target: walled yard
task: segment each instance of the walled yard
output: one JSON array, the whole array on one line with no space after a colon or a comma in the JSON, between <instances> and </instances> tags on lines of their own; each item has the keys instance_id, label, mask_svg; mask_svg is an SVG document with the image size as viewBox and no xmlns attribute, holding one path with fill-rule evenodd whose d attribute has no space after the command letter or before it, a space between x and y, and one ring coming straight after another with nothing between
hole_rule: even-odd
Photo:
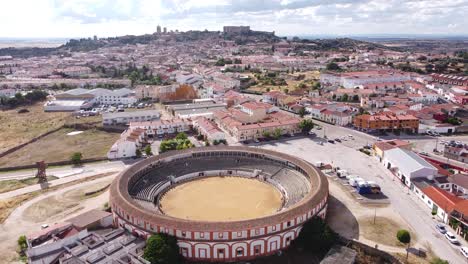
<instances>
[{"instance_id":1,"label":"walled yard","mask_svg":"<svg viewBox=\"0 0 468 264\"><path fill-rule=\"evenodd\" d=\"M310 89L315 82L314 80L318 79L320 75L318 71L309 71L305 72L297 72L293 74L287 74L287 78L285 80L288 85L274 85L268 84L267 79L263 80L259 80L253 76L255 74L248 74L258 82L258 84L251 87L247 90L250 91L260 92L262 93L267 92L269 88L271 91L275 90L279 90L284 91L284 89L288 89L290 93L298 89L299 84L304 83L308 86L306 89ZM300 75L305 75L304 79L300 80L295 79ZM271 78L274 79L276 78Z\"/></svg>"},{"instance_id":2,"label":"walled yard","mask_svg":"<svg viewBox=\"0 0 468 264\"><path fill-rule=\"evenodd\" d=\"M97 158L106 157L107 152L115 141L120 137L120 133L111 133L95 129L86 130L81 133L72 135L66 135L74 130L65 128L44 137L12 153L0 158L0 167L7 167L34 164L38 161L45 160L47 163L61 161L68 161L73 152L81 152L83 155L83 159Z\"/></svg>"}]
</instances>

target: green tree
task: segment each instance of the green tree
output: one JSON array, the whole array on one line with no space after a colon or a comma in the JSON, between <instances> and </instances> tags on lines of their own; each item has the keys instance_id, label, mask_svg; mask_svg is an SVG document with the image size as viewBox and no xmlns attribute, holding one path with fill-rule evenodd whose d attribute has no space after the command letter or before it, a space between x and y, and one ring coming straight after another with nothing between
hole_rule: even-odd
<instances>
[{"instance_id":1,"label":"green tree","mask_svg":"<svg viewBox=\"0 0 468 264\"><path fill-rule=\"evenodd\" d=\"M269 131L264 131L262 134L264 138L268 138L267 139L271 137L271 135Z\"/></svg>"},{"instance_id":2,"label":"green tree","mask_svg":"<svg viewBox=\"0 0 468 264\"><path fill-rule=\"evenodd\" d=\"M276 128L273 132L273 138L278 139L281 137L282 133L281 129L280 128Z\"/></svg>"},{"instance_id":3,"label":"green tree","mask_svg":"<svg viewBox=\"0 0 468 264\"><path fill-rule=\"evenodd\" d=\"M284 91L285 94L288 94L289 93L289 89L287 88L285 88Z\"/></svg>"},{"instance_id":4,"label":"green tree","mask_svg":"<svg viewBox=\"0 0 468 264\"><path fill-rule=\"evenodd\" d=\"M148 156L152 155L152 152L151 145L147 145L144 150L146 155Z\"/></svg>"},{"instance_id":5,"label":"green tree","mask_svg":"<svg viewBox=\"0 0 468 264\"><path fill-rule=\"evenodd\" d=\"M175 138L177 140L184 140L188 139L187 135L183 132L180 132L180 134L179 132Z\"/></svg>"},{"instance_id":6,"label":"green tree","mask_svg":"<svg viewBox=\"0 0 468 264\"><path fill-rule=\"evenodd\" d=\"M81 152L75 152L71 155L70 159L72 163L76 165L81 163L82 159L83 156Z\"/></svg>"},{"instance_id":7,"label":"green tree","mask_svg":"<svg viewBox=\"0 0 468 264\"><path fill-rule=\"evenodd\" d=\"M407 251L406 260L408 260L409 248L411 240L411 236L409 232L409 231L402 229L398 231L396 236L397 236L398 241L404 244L407 244Z\"/></svg>"},{"instance_id":8,"label":"green tree","mask_svg":"<svg viewBox=\"0 0 468 264\"><path fill-rule=\"evenodd\" d=\"M341 70L341 69L338 64L334 62L331 62L327 64L326 69L332 71L336 71Z\"/></svg>"},{"instance_id":9,"label":"green tree","mask_svg":"<svg viewBox=\"0 0 468 264\"><path fill-rule=\"evenodd\" d=\"M27 242L26 236L24 235L22 235L18 238L17 243L21 253L23 254L28 247Z\"/></svg>"},{"instance_id":10,"label":"green tree","mask_svg":"<svg viewBox=\"0 0 468 264\"><path fill-rule=\"evenodd\" d=\"M301 118L305 116L306 115L306 111L305 107L302 107L300 108L298 113Z\"/></svg>"},{"instance_id":11,"label":"green tree","mask_svg":"<svg viewBox=\"0 0 468 264\"><path fill-rule=\"evenodd\" d=\"M345 93L342 97L342 99L341 97L342 101L346 102L346 100L347 102L349 98L348 94Z\"/></svg>"},{"instance_id":12,"label":"green tree","mask_svg":"<svg viewBox=\"0 0 468 264\"><path fill-rule=\"evenodd\" d=\"M299 128L305 133L309 132L314 126L314 124L312 120L310 119L303 119L299 124Z\"/></svg>"},{"instance_id":13,"label":"green tree","mask_svg":"<svg viewBox=\"0 0 468 264\"><path fill-rule=\"evenodd\" d=\"M153 264L176 264L182 262L182 258L179 253L179 249L176 238L162 233L157 233L157 234L150 236L146 242L146 246L144 250L143 258Z\"/></svg>"},{"instance_id":14,"label":"green tree","mask_svg":"<svg viewBox=\"0 0 468 264\"><path fill-rule=\"evenodd\" d=\"M322 218L318 217L314 217L303 225L303 227L298 236L293 242L294 245L312 252L317 253L324 255L328 252L331 247L337 242L338 236L325 222Z\"/></svg>"},{"instance_id":15,"label":"green tree","mask_svg":"<svg viewBox=\"0 0 468 264\"><path fill-rule=\"evenodd\" d=\"M142 156L142 153L140 149L136 149L135 155L138 159L139 158Z\"/></svg>"},{"instance_id":16,"label":"green tree","mask_svg":"<svg viewBox=\"0 0 468 264\"><path fill-rule=\"evenodd\" d=\"M354 95L352 98L353 101L355 102L359 101L359 96L358 95Z\"/></svg>"}]
</instances>

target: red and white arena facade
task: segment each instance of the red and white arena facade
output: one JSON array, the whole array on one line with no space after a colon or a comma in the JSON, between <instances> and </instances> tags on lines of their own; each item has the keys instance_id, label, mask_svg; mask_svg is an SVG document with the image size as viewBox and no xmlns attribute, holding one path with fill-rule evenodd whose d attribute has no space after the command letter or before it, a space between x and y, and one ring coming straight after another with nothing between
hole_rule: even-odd
<instances>
[{"instance_id":1,"label":"red and white arena facade","mask_svg":"<svg viewBox=\"0 0 468 264\"><path fill-rule=\"evenodd\" d=\"M187 260L210 262L228 262L252 259L261 256L272 255L285 248L298 236L304 222L315 216L325 218L329 192L327 179L322 172L304 160L286 154L258 148L218 146L214 147L196 148L170 152L148 158L126 169L113 182L110 189L110 199L115 225L126 229L145 238L155 233L167 233L177 238L181 253ZM177 218L164 214L158 205L160 197L169 189L184 182L219 175L254 178L273 184L283 195L282 208L273 214L259 218L237 221L196 221Z\"/></svg>"}]
</instances>

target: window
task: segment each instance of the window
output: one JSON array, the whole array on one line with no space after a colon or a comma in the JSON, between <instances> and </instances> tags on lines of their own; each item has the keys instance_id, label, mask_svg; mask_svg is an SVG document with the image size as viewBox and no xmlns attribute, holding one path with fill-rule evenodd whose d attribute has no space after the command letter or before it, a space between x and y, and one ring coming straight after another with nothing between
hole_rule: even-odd
<instances>
[{"instance_id":1,"label":"window","mask_svg":"<svg viewBox=\"0 0 468 264\"><path fill-rule=\"evenodd\" d=\"M240 237L242 236L242 232L237 232L237 236Z\"/></svg>"},{"instance_id":2,"label":"window","mask_svg":"<svg viewBox=\"0 0 468 264\"><path fill-rule=\"evenodd\" d=\"M200 234L200 238L204 238L204 233L202 231Z\"/></svg>"},{"instance_id":3,"label":"window","mask_svg":"<svg viewBox=\"0 0 468 264\"><path fill-rule=\"evenodd\" d=\"M236 256L243 256L243 251L244 253L243 248L237 248L236 252Z\"/></svg>"},{"instance_id":4,"label":"window","mask_svg":"<svg viewBox=\"0 0 468 264\"><path fill-rule=\"evenodd\" d=\"M185 237L186 237L186 232L184 232L186 231L182 232L182 236Z\"/></svg>"},{"instance_id":5,"label":"window","mask_svg":"<svg viewBox=\"0 0 468 264\"><path fill-rule=\"evenodd\" d=\"M275 231L276 231L276 226L272 226L272 230Z\"/></svg>"},{"instance_id":6,"label":"window","mask_svg":"<svg viewBox=\"0 0 468 264\"><path fill-rule=\"evenodd\" d=\"M288 221L287 223L287 227L290 227L291 225L291 221Z\"/></svg>"},{"instance_id":7,"label":"window","mask_svg":"<svg viewBox=\"0 0 468 264\"><path fill-rule=\"evenodd\" d=\"M223 238L223 233L219 233L218 236L219 238Z\"/></svg>"}]
</instances>

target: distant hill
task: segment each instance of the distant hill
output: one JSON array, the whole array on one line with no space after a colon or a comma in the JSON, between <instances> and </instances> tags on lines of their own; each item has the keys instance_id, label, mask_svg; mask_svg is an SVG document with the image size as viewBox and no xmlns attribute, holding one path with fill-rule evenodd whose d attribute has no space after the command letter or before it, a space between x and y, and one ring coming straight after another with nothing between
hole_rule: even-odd
<instances>
[{"instance_id":1,"label":"distant hill","mask_svg":"<svg viewBox=\"0 0 468 264\"><path fill-rule=\"evenodd\" d=\"M66 44L53 48L6 48L0 49L0 56L4 56L9 55L15 57L25 58L38 56L63 55L67 56L71 52L85 52L94 50L108 46L117 46L141 44L148 44L159 39L171 39L178 42L189 42L208 38L229 40L234 41L240 45L251 43L265 42L273 44L283 39L269 32L264 32L252 31L246 34L227 34L217 31L189 31L185 32L170 34L162 36L155 34L148 34L136 36L132 35L99 39L90 38L74 39L69 40ZM401 50L401 48L391 47L387 47L383 45L348 38L326 39L300 39L296 38L292 41L304 45L297 45L299 49L306 50L318 50L322 51L346 49L353 50L358 48L363 49L380 49Z\"/></svg>"}]
</instances>

